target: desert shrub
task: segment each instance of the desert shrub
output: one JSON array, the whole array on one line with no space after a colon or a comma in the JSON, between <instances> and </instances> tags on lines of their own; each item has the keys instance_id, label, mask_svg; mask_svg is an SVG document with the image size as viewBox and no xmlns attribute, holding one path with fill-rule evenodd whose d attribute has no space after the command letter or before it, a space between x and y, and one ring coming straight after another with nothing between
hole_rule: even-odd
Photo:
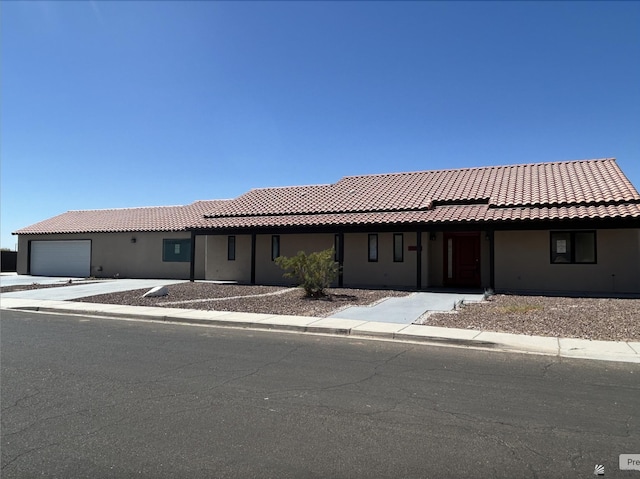
<instances>
[{"instance_id":1,"label":"desert shrub","mask_svg":"<svg viewBox=\"0 0 640 479\"><path fill-rule=\"evenodd\" d=\"M331 248L323 251L307 254L303 251L298 252L296 256L292 257L281 256L275 259L276 264L285 271L284 277L295 279L299 286L303 288L307 297L320 297L325 295L324 291L338 275L339 269L338 265L334 260L334 249Z\"/></svg>"}]
</instances>

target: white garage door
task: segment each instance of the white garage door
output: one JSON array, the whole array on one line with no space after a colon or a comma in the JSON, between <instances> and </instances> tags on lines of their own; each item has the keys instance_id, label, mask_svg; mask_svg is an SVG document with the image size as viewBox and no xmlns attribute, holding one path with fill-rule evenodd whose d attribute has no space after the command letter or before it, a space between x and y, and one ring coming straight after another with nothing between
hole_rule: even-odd
<instances>
[{"instance_id":1,"label":"white garage door","mask_svg":"<svg viewBox=\"0 0 640 479\"><path fill-rule=\"evenodd\" d=\"M85 240L53 241L31 241L31 263L30 272L32 275L86 277L90 276L91 245L91 241Z\"/></svg>"}]
</instances>

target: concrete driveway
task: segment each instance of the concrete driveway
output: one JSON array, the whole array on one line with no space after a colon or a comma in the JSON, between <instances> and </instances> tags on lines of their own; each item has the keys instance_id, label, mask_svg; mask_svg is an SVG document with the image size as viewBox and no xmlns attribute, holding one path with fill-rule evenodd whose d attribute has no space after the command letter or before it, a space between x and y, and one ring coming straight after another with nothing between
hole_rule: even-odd
<instances>
[{"instance_id":1,"label":"concrete driveway","mask_svg":"<svg viewBox=\"0 0 640 479\"><path fill-rule=\"evenodd\" d=\"M45 284L67 283L70 279L77 284L61 287L57 287L2 293L2 297L11 298L45 300L72 300L90 296L140 289L150 289L156 286L170 285L186 282L186 280L157 279L121 279L88 281L81 278L56 278L21 275L13 276L4 276L0 277L0 286L27 285L34 283Z\"/></svg>"},{"instance_id":2,"label":"concrete driveway","mask_svg":"<svg viewBox=\"0 0 640 479\"><path fill-rule=\"evenodd\" d=\"M3 272L0 276L0 286L4 287L22 285L29 285L34 283L43 284L49 284L66 283L71 279L74 281L84 281L86 278L60 277L47 277L43 276L21 275L14 273L9 273Z\"/></svg>"}]
</instances>

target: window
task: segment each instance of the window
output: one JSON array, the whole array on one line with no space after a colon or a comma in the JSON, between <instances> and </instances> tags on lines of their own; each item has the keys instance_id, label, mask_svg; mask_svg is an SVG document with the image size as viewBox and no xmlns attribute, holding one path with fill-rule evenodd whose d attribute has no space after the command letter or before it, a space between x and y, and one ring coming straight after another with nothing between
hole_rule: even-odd
<instances>
[{"instance_id":1,"label":"window","mask_svg":"<svg viewBox=\"0 0 640 479\"><path fill-rule=\"evenodd\" d=\"M340 261L339 255L340 243L340 235L335 233L334 238L334 259L335 263Z\"/></svg>"},{"instance_id":2,"label":"window","mask_svg":"<svg viewBox=\"0 0 640 479\"><path fill-rule=\"evenodd\" d=\"M190 262L191 258L191 239L163 239L163 262Z\"/></svg>"},{"instance_id":3,"label":"window","mask_svg":"<svg viewBox=\"0 0 640 479\"><path fill-rule=\"evenodd\" d=\"M236 237L234 236L228 236L228 260L233 262L236 258Z\"/></svg>"},{"instance_id":4,"label":"window","mask_svg":"<svg viewBox=\"0 0 640 479\"><path fill-rule=\"evenodd\" d=\"M278 235L274 235L272 236L271 247L271 260L273 261L278 257L280 256L280 236Z\"/></svg>"},{"instance_id":5,"label":"window","mask_svg":"<svg viewBox=\"0 0 640 479\"><path fill-rule=\"evenodd\" d=\"M403 233L397 233L393 235L393 262L403 262Z\"/></svg>"},{"instance_id":6,"label":"window","mask_svg":"<svg viewBox=\"0 0 640 479\"><path fill-rule=\"evenodd\" d=\"M378 262L378 234L368 234L368 262Z\"/></svg>"},{"instance_id":7,"label":"window","mask_svg":"<svg viewBox=\"0 0 640 479\"><path fill-rule=\"evenodd\" d=\"M577 231L573 232L550 232L551 246L551 263L560 264L596 264L596 235L595 231Z\"/></svg>"}]
</instances>

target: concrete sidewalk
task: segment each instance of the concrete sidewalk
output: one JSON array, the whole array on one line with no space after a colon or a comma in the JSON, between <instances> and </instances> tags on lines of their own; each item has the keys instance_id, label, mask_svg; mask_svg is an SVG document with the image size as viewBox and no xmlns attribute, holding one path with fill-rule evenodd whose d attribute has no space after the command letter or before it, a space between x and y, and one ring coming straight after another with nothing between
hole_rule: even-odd
<instances>
[{"instance_id":1,"label":"concrete sidewalk","mask_svg":"<svg viewBox=\"0 0 640 479\"><path fill-rule=\"evenodd\" d=\"M3 294L0 298L0 309L6 309L88 315L112 318L160 321L226 327L237 327L341 335L354 337L409 341L510 352L528 353L573 358L640 363L640 342L615 342L583 340L579 339L531 336L417 325L411 325L340 318L325 318L185 309L115 305L64 301L10 298Z\"/></svg>"}]
</instances>

